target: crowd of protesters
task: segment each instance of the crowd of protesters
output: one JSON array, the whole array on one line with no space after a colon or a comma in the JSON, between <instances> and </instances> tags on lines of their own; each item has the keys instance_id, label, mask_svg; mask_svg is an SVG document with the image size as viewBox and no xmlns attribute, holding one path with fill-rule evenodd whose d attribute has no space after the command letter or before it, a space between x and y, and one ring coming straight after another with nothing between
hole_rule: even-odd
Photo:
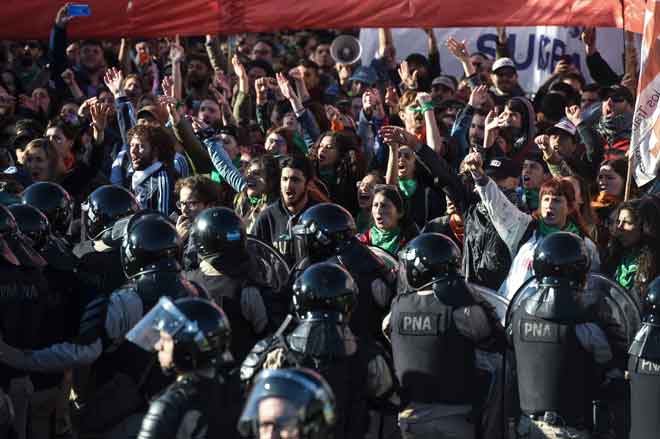
<instances>
[{"instance_id":1,"label":"crowd of protesters","mask_svg":"<svg viewBox=\"0 0 660 439\"><path fill-rule=\"evenodd\" d=\"M380 28L378 53L370 64L341 64L331 56L330 45L340 31L309 31L149 40L75 41L67 37L67 23L72 20L63 7L58 13L48 41L0 41L0 201L7 206L19 202L25 189L38 182L58 182L74 201L74 218L63 236L72 247L84 236L79 220L86 199L96 188L109 184L124 187L134 194L141 208L160 212L170 219L184 245L183 269L195 268L197 247L189 232L199 214L210 207L229 207L241 218L248 233L273 246L292 267L296 262L289 231L308 208L328 201L345 207L355 219L360 241L396 257L406 244L422 232L440 232L451 238L462 251L462 274L468 282L494 290L509 299L532 274L531 262L537 245L545 235L567 230L583 238L591 258L591 270L611 278L641 304L649 283L659 275L660 241L660 183L655 180L644 187L625 188L629 179L628 155L635 98L635 72L619 75L611 69L596 49L596 30L586 28L582 37L591 83L568 58L561 58L548 80L537 90L523 90L508 48L506 30L499 29L496 60L480 52L469 52L464 41L437 42L431 29L418 32L428 43L428 52L398 59L390 30ZM463 66L463 76L445 75L437 44L444 44ZM60 414L54 434L66 434L71 426Z\"/></svg>"}]
</instances>

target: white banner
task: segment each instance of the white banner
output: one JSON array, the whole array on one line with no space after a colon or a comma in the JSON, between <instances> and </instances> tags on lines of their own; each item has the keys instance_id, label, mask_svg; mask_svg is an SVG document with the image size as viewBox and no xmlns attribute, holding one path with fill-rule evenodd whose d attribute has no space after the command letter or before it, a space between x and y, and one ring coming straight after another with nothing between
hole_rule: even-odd
<instances>
[{"instance_id":1,"label":"white banner","mask_svg":"<svg viewBox=\"0 0 660 439\"><path fill-rule=\"evenodd\" d=\"M588 82L592 82L586 66L584 47L580 38L581 28L571 28L550 26L507 28L509 42L518 71L520 84L526 92L533 93L551 74L561 56L568 55L573 58ZM434 29L440 52L440 61L443 73L453 75L460 79L464 73L459 62L449 53L444 44L451 35L458 40L466 40L468 51L472 53L477 51L485 53L494 59L497 38L495 28L450 28ZM621 73L623 69L623 35L621 30L617 29L602 28L597 30L597 49L615 72ZM415 52L427 55L426 34L420 29L392 29L393 38L398 60L402 60L408 55ZM378 49L378 29L361 29L360 39L363 49L362 61L364 65L368 65Z\"/></svg>"},{"instance_id":2,"label":"white banner","mask_svg":"<svg viewBox=\"0 0 660 439\"><path fill-rule=\"evenodd\" d=\"M635 107L631 140L635 166L634 175L637 186L642 186L655 178L660 158L660 44L660 8L658 4L660 0L656 0L647 3L645 16L644 37L642 44L638 95Z\"/></svg>"}]
</instances>

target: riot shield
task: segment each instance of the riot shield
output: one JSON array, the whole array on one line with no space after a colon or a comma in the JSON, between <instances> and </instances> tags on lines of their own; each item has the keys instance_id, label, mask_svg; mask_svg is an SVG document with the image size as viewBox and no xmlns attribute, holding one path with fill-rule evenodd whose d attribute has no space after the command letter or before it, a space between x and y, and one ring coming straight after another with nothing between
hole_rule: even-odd
<instances>
[{"instance_id":1,"label":"riot shield","mask_svg":"<svg viewBox=\"0 0 660 439\"><path fill-rule=\"evenodd\" d=\"M509 307L509 301L504 297L497 294L497 291L475 284L471 283L467 283L468 287L489 303L494 307L498 317L504 326L508 305Z\"/></svg>"},{"instance_id":2,"label":"riot shield","mask_svg":"<svg viewBox=\"0 0 660 439\"><path fill-rule=\"evenodd\" d=\"M290 273L290 268L280 253L272 246L252 236L247 236L247 247L249 253L259 267L260 273L256 273L259 279L271 288L273 291L278 292L287 287Z\"/></svg>"},{"instance_id":3,"label":"riot shield","mask_svg":"<svg viewBox=\"0 0 660 439\"><path fill-rule=\"evenodd\" d=\"M638 304L630 294L614 281L600 274L589 273L587 283L582 299L585 305L593 310L596 319L608 336L610 343L625 351L634 339L636 333L641 325L641 312ZM507 310L505 323L508 324L514 311L520 307L523 302L533 296L538 291L538 281L534 278L529 278L514 295Z\"/></svg>"}]
</instances>

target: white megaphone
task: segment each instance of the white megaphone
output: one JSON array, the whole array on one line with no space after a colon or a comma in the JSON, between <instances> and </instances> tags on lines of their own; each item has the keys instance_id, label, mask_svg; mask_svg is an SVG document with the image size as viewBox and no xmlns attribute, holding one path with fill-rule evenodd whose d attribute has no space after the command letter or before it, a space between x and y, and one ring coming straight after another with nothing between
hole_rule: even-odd
<instances>
[{"instance_id":1,"label":"white megaphone","mask_svg":"<svg viewBox=\"0 0 660 439\"><path fill-rule=\"evenodd\" d=\"M330 52L331 56L336 63L349 65L353 64L359 60L362 52L362 48L359 40L352 36L348 35L340 35L333 40L330 47Z\"/></svg>"}]
</instances>

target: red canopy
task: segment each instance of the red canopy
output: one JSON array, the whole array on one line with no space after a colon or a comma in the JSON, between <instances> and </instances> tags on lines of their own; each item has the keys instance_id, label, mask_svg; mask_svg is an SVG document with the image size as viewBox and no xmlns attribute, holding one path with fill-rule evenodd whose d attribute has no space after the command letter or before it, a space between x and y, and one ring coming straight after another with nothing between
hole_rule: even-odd
<instances>
[{"instance_id":1,"label":"red canopy","mask_svg":"<svg viewBox=\"0 0 660 439\"><path fill-rule=\"evenodd\" d=\"M262 32L289 29L375 27L464 27L551 25L574 26L618 27L642 33L644 0L313 0L124 0L86 0L92 10L92 17L75 19L70 25L70 36L76 38L158 37L179 34L185 36L212 33L232 34L249 31ZM4 0L0 24L0 39L46 38L52 25L57 11L63 2L48 0Z\"/></svg>"}]
</instances>

